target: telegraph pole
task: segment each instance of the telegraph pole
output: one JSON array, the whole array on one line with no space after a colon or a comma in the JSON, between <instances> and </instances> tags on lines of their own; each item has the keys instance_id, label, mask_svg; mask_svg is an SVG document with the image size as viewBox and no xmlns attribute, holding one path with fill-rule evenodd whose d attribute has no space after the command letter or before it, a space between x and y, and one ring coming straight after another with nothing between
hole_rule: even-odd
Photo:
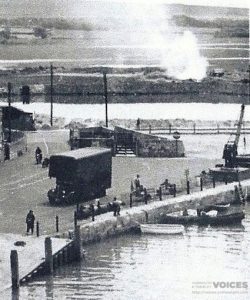
<instances>
[{"instance_id":1,"label":"telegraph pole","mask_svg":"<svg viewBox=\"0 0 250 300\"><path fill-rule=\"evenodd\" d=\"M106 127L108 127L108 99L107 84L107 76L105 75L107 75L104 71L103 75L104 89L105 106L105 113Z\"/></svg>"},{"instance_id":2,"label":"telegraph pole","mask_svg":"<svg viewBox=\"0 0 250 300\"><path fill-rule=\"evenodd\" d=\"M7 85L8 89L8 134L9 132L8 137L8 142L11 143L11 89L12 87L10 82L9 81Z\"/></svg>"},{"instance_id":3,"label":"telegraph pole","mask_svg":"<svg viewBox=\"0 0 250 300\"><path fill-rule=\"evenodd\" d=\"M51 106L50 113L51 111L50 116L50 125L53 126L53 66L51 63L50 68L50 98Z\"/></svg>"}]
</instances>

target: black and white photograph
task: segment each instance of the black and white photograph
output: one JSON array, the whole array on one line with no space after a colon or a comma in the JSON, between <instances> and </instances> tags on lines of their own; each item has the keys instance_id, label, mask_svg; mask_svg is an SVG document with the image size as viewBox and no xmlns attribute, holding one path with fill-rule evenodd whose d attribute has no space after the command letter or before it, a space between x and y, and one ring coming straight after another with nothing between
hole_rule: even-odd
<instances>
[{"instance_id":1,"label":"black and white photograph","mask_svg":"<svg viewBox=\"0 0 250 300\"><path fill-rule=\"evenodd\" d=\"M7 300L238 300L250 300L250 119L249 0L0 0L0 299Z\"/></svg>"}]
</instances>

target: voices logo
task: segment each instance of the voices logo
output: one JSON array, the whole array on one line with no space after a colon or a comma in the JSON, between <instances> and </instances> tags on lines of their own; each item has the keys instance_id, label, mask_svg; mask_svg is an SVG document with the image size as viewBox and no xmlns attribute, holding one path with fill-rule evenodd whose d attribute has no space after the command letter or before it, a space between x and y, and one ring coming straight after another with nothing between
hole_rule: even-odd
<instances>
[{"instance_id":1,"label":"voices logo","mask_svg":"<svg viewBox=\"0 0 250 300\"><path fill-rule=\"evenodd\" d=\"M222 281L215 281L217 282L213 282L213 287L217 289L228 289L226 288L233 289L247 289L248 287L248 282L242 281L226 281L228 282Z\"/></svg>"}]
</instances>

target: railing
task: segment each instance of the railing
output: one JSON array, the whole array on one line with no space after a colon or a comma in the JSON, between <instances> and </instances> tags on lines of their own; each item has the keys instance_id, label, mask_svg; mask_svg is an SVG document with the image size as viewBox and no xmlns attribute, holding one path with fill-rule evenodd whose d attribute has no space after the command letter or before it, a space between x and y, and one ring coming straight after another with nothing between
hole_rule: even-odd
<instances>
[{"instance_id":1,"label":"railing","mask_svg":"<svg viewBox=\"0 0 250 300\"><path fill-rule=\"evenodd\" d=\"M136 130L143 132L146 132L159 135L162 134L166 135L167 134L171 135L176 131L180 133L185 135L190 134L236 134L237 128L233 127L219 127L221 126L213 127L197 127L194 123L194 126L190 128L186 127L172 127L171 125L168 127L160 127L152 128L151 126L147 128L141 128ZM250 134L250 128L244 128L241 130L241 134Z\"/></svg>"}]
</instances>

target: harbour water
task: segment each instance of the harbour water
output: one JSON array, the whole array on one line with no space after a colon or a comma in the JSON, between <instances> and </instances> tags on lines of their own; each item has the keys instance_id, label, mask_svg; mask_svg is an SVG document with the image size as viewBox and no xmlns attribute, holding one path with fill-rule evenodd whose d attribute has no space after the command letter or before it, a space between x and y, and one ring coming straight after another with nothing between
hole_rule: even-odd
<instances>
[{"instance_id":1,"label":"harbour water","mask_svg":"<svg viewBox=\"0 0 250 300\"><path fill-rule=\"evenodd\" d=\"M173 300L188 299L241 299L248 300L250 293L249 288L215 288L213 283L222 282L246 282L250 285L250 256L249 252L250 242L250 208L249 204L246 208L246 219L242 222L242 226L224 227L201 227L193 226L187 227L183 236L161 236L139 235L128 235L85 247L85 259L80 263L61 268L51 277L44 277L20 289L19 299L129 299L133 300L142 299L169 299Z\"/></svg>"}]
</instances>

